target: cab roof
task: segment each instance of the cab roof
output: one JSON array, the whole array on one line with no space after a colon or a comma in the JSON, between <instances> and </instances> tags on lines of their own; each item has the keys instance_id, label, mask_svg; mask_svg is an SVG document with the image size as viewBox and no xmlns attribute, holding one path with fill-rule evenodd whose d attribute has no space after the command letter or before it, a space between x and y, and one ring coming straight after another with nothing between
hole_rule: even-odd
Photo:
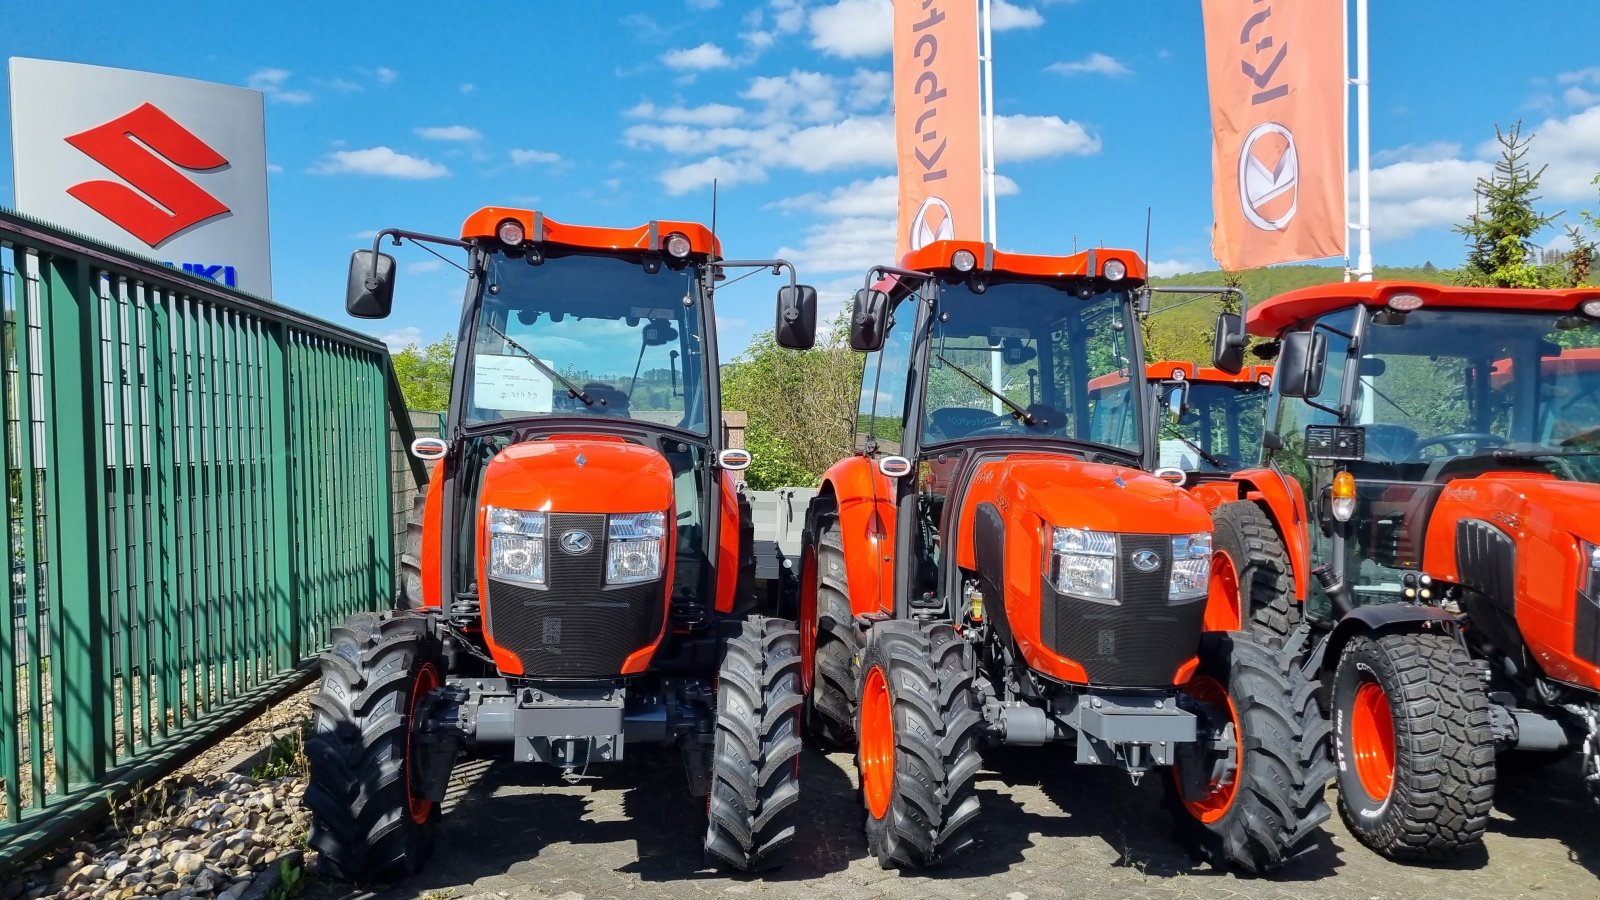
<instances>
[{"instance_id":1,"label":"cab roof","mask_svg":"<svg viewBox=\"0 0 1600 900\"><path fill-rule=\"evenodd\" d=\"M1056 256L1014 253L994 250L993 245L979 241L944 240L933 242L904 255L899 268L923 272L955 270L952 260L958 250L967 250L973 254L976 262L973 270L1042 279L1067 278L1102 275L1107 263L1113 259L1121 261L1126 270L1122 283L1142 284L1146 276L1144 262L1136 252L1124 249L1096 248L1076 253Z\"/></svg>"},{"instance_id":2,"label":"cab roof","mask_svg":"<svg viewBox=\"0 0 1600 900\"><path fill-rule=\"evenodd\" d=\"M1424 307L1469 308L1505 311L1572 312L1585 300L1600 299L1600 288L1545 290L1465 287L1405 281L1372 281L1368 282L1339 282L1302 288L1274 296L1251 306L1246 314L1249 333L1265 337L1276 336L1295 323L1358 304L1374 307L1384 307L1394 294L1409 293L1422 297Z\"/></svg>"},{"instance_id":3,"label":"cab roof","mask_svg":"<svg viewBox=\"0 0 1600 900\"><path fill-rule=\"evenodd\" d=\"M1231 374L1221 369L1200 366L1192 362L1182 361L1158 361L1147 364L1146 377L1148 381L1177 380L1181 372L1181 379L1193 382L1270 385L1274 367L1270 365L1244 366L1238 374Z\"/></svg>"},{"instance_id":4,"label":"cab roof","mask_svg":"<svg viewBox=\"0 0 1600 900\"><path fill-rule=\"evenodd\" d=\"M633 228L612 228L559 223L536 210L502 207L485 207L470 215L462 225L462 240L496 239L498 226L507 219L515 219L521 224L528 241L540 244L599 250L632 251L661 251L664 238L674 233L681 233L689 239L692 254L721 258L720 243L707 228L697 223L668 220L654 220Z\"/></svg>"}]
</instances>

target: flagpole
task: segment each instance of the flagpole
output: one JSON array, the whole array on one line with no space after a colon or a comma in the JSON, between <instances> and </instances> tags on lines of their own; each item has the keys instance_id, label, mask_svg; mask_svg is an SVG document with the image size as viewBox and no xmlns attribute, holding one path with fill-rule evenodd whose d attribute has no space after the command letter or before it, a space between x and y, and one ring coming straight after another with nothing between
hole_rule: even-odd
<instances>
[{"instance_id":1,"label":"flagpole","mask_svg":"<svg viewBox=\"0 0 1600 900\"><path fill-rule=\"evenodd\" d=\"M1357 62L1358 176L1359 217L1357 275L1359 281L1371 281L1373 277L1373 261L1371 247L1369 125L1368 26L1368 0L1356 0Z\"/></svg>"},{"instance_id":2,"label":"flagpole","mask_svg":"<svg viewBox=\"0 0 1600 900\"><path fill-rule=\"evenodd\" d=\"M991 19L991 0L982 0L981 30L984 91L984 138L983 181L986 198L986 221L987 229L986 242L992 246L997 243L996 199L995 186L994 141L993 59ZM1000 351L991 353L991 386L998 392L1003 392L1003 365ZM995 415L1003 413L999 399L992 401L992 410Z\"/></svg>"}]
</instances>

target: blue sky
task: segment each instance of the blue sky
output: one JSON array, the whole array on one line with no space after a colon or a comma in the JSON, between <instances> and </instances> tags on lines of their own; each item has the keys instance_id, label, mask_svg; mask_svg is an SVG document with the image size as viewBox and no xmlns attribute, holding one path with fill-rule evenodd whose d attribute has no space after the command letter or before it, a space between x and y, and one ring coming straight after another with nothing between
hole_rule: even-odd
<instances>
[{"instance_id":1,"label":"blue sky","mask_svg":"<svg viewBox=\"0 0 1600 900\"><path fill-rule=\"evenodd\" d=\"M363 234L387 225L450 234L480 205L525 205L564 222L621 226L658 218L709 219L711 176L721 177L720 233L728 256L786 256L836 305L872 263L892 261L894 215L889 107L888 0L663 0L655 2L452 4L397 0L384 4L53 1L5 18L0 53L142 69L259 88L266 94L275 294L280 301L398 342L452 331L460 306L459 274L418 250L403 250L395 315L382 323L356 322L342 314L343 268ZM1160 274L1210 268L1210 148L1200 10L1198 0L995 0L1000 246L1046 254L1094 244L1142 246L1146 205L1155 207L1151 260ZM1378 263L1457 265L1464 245L1448 228L1471 210L1473 179L1490 168L1494 124L1523 119L1536 135L1531 160L1550 166L1543 190L1550 210L1600 209L1592 177L1600 168L1600 69L1592 0L1372 3L1372 47L1375 257ZM725 357L771 321L773 281L754 278L718 296ZM0 204L11 204L10 178L0 178Z\"/></svg>"}]
</instances>

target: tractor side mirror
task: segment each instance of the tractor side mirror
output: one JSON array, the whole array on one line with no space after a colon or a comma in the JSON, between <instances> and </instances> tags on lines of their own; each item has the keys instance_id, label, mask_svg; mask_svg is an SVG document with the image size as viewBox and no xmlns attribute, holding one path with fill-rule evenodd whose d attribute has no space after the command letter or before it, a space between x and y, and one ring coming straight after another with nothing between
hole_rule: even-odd
<instances>
[{"instance_id":1,"label":"tractor side mirror","mask_svg":"<svg viewBox=\"0 0 1600 900\"><path fill-rule=\"evenodd\" d=\"M370 319L383 319L389 315L392 307L395 277L395 259L388 254L378 253L375 267L373 250L359 250L352 253L348 275L346 307L349 314L355 317Z\"/></svg>"},{"instance_id":2,"label":"tractor side mirror","mask_svg":"<svg viewBox=\"0 0 1600 900\"><path fill-rule=\"evenodd\" d=\"M808 285L789 285L780 288L777 295L777 317L775 337L778 344L786 349L809 350L814 346L817 314L817 294L815 289Z\"/></svg>"},{"instance_id":3,"label":"tractor side mirror","mask_svg":"<svg viewBox=\"0 0 1600 900\"><path fill-rule=\"evenodd\" d=\"M1173 422L1177 424L1188 407L1187 400L1189 385L1188 381L1162 382L1161 389L1161 403Z\"/></svg>"},{"instance_id":4,"label":"tractor side mirror","mask_svg":"<svg viewBox=\"0 0 1600 900\"><path fill-rule=\"evenodd\" d=\"M1312 330L1290 333L1283 338L1274 377L1281 396L1301 399L1315 397L1321 392L1325 373L1326 357L1326 338L1320 331Z\"/></svg>"},{"instance_id":5,"label":"tractor side mirror","mask_svg":"<svg viewBox=\"0 0 1600 900\"><path fill-rule=\"evenodd\" d=\"M1244 361L1244 349L1247 342L1242 316L1234 313L1223 312L1218 315L1215 326L1213 348L1213 366L1230 374L1238 374L1242 369Z\"/></svg>"},{"instance_id":6,"label":"tractor side mirror","mask_svg":"<svg viewBox=\"0 0 1600 900\"><path fill-rule=\"evenodd\" d=\"M882 348L887 332L889 308L889 296L885 291L863 288L855 293L850 325L850 343L853 350L864 352L875 352Z\"/></svg>"}]
</instances>

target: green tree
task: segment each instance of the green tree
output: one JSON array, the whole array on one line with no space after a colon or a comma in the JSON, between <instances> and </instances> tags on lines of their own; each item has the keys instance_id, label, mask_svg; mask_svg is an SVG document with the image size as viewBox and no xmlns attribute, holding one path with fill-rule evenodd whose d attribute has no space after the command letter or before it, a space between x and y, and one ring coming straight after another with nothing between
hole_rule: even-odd
<instances>
[{"instance_id":1,"label":"green tree","mask_svg":"<svg viewBox=\"0 0 1600 900\"><path fill-rule=\"evenodd\" d=\"M1588 209L1578 212L1581 225L1566 227L1572 247L1567 256L1567 285L1573 287L1586 285L1594 274L1596 265L1600 263L1600 214ZM1600 173L1592 179L1591 184L1600 185Z\"/></svg>"},{"instance_id":2,"label":"green tree","mask_svg":"<svg viewBox=\"0 0 1600 900\"><path fill-rule=\"evenodd\" d=\"M1490 177L1478 179L1475 188L1477 199L1476 209L1467 221L1453 229L1467 238L1467 260L1458 278L1465 285L1520 288L1551 287L1560 279L1559 268L1540 264L1532 238L1551 224L1560 214L1549 215L1538 213L1536 203L1541 199L1536 190L1546 167L1531 172L1525 159L1532 137L1522 137L1520 121L1507 130L1496 127L1497 142L1501 145L1501 157Z\"/></svg>"},{"instance_id":3,"label":"green tree","mask_svg":"<svg viewBox=\"0 0 1600 900\"><path fill-rule=\"evenodd\" d=\"M722 368L722 401L725 409L748 412L746 444L754 459L745 479L753 489L764 490L787 485L815 485L829 465L853 452L853 437L864 356L849 349L847 338L847 318L842 314L834 319L816 348L802 353L779 348L771 331L755 335L741 356Z\"/></svg>"},{"instance_id":4,"label":"green tree","mask_svg":"<svg viewBox=\"0 0 1600 900\"><path fill-rule=\"evenodd\" d=\"M424 347L414 343L391 355L396 376L409 410L440 411L447 409L449 402L455 340L453 336L446 334L436 341Z\"/></svg>"}]
</instances>

